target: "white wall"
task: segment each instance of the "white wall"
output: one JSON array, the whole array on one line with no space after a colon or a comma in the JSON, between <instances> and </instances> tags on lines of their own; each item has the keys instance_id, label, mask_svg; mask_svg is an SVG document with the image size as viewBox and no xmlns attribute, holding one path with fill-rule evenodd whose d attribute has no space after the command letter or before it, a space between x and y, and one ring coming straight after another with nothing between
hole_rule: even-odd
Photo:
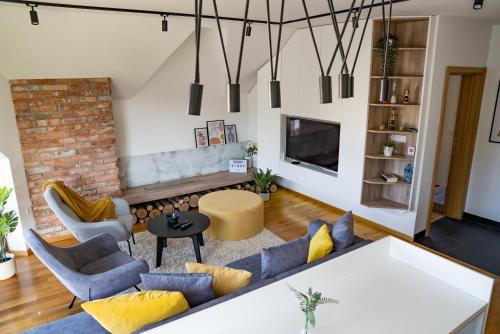
<instances>
[{"instance_id":1,"label":"white wall","mask_svg":"<svg viewBox=\"0 0 500 334\"><path fill-rule=\"evenodd\" d=\"M436 151L438 130L446 67L451 66L486 67L490 41L492 22L482 19L476 19L453 17L437 16L436 25L436 32L431 42L431 69L427 78L429 83L425 89L423 106L425 111L422 115L418 147L423 157L422 166L417 169L420 173L418 187L417 215L415 227L415 234L425 229L432 181L434 162Z\"/></svg>"},{"instance_id":2,"label":"white wall","mask_svg":"<svg viewBox=\"0 0 500 334\"><path fill-rule=\"evenodd\" d=\"M499 175L500 167L500 144L489 142L490 131L495 103L500 77L500 24L493 28L487 62L487 73L484 91L482 106L479 122L473 163L466 206L466 212L490 219L500 222L500 179ZM497 109L497 116L500 112L499 108Z\"/></svg>"},{"instance_id":3,"label":"white wall","mask_svg":"<svg viewBox=\"0 0 500 334\"><path fill-rule=\"evenodd\" d=\"M363 43L355 75L355 98L343 100L337 98L337 75L340 71L340 56L336 61L331 73L332 77L334 102L325 106L319 104L318 84L319 70L308 30L303 29L297 31L285 46L282 55L281 79L282 93L282 109L269 109L268 84L270 76L268 66L263 67L258 74L258 104L259 108L257 129L260 148L258 157L259 167L270 167L281 176L280 182L285 186L324 202L362 216L405 234L413 235L415 212L399 210L391 210L371 209L360 204L361 196L366 129L371 45L369 37ZM281 115L293 115L337 122L341 123L339 170L338 177L328 175L288 163L280 159L281 146L280 121ZM327 66L329 58L335 46L332 26L315 27L323 61ZM366 35L371 37L372 31L370 23Z\"/></svg>"},{"instance_id":4,"label":"white wall","mask_svg":"<svg viewBox=\"0 0 500 334\"><path fill-rule=\"evenodd\" d=\"M6 156L10 161L5 162L5 166L9 163L12 171L11 176L6 173L0 175L0 185L6 180L5 185L14 186L15 188L18 211L20 218L20 225L16 235L22 234L22 225L26 228L34 226L34 218L31 211L31 202L29 195L24 169L24 164L21 150L12 101L10 93L10 87L6 79L0 75L0 132L2 135L0 142L0 153ZM16 250L25 250L26 246L22 242L12 241L11 249ZM11 184L10 177L12 177L13 184ZM18 238L13 237L13 241Z\"/></svg>"},{"instance_id":5,"label":"white wall","mask_svg":"<svg viewBox=\"0 0 500 334\"><path fill-rule=\"evenodd\" d=\"M461 76L457 75L452 75L449 79L446 105L445 112L445 116L440 152L438 174L436 180L436 184L445 187L447 186L449 171L455 135L455 129L461 82Z\"/></svg>"}]
</instances>

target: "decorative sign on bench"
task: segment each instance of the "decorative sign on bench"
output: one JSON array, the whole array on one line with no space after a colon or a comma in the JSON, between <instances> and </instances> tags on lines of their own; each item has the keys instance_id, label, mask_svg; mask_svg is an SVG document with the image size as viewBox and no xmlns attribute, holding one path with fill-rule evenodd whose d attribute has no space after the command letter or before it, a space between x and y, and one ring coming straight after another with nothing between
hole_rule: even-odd
<instances>
[{"instance_id":1,"label":"decorative sign on bench","mask_svg":"<svg viewBox=\"0 0 500 334\"><path fill-rule=\"evenodd\" d=\"M229 162L229 171L233 173L247 173L247 160L243 159L230 159Z\"/></svg>"}]
</instances>

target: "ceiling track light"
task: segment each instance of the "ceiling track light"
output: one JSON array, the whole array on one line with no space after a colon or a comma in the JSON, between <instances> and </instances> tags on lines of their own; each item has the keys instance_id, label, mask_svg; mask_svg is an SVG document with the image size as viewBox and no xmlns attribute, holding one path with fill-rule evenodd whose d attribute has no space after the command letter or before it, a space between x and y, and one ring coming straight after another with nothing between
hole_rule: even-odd
<instances>
[{"instance_id":1,"label":"ceiling track light","mask_svg":"<svg viewBox=\"0 0 500 334\"><path fill-rule=\"evenodd\" d=\"M195 78L194 82L190 86L190 91L188 105L188 115L198 116L201 114L201 110L203 90L203 85L200 84L199 54L200 48L201 27L202 13L202 8L203 0L195 0L195 41L196 47L195 70Z\"/></svg>"},{"instance_id":2,"label":"ceiling track light","mask_svg":"<svg viewBox=\"0 0 500 334\"><path fill-rule=\"evenodd\" d=\"M164 32L168 32L168 19L167 21L168 14L161 14L162 18L163 18L162 23L162 31Z\"/></svg>"},{"instance_id":3,"label":"ceiling track light","mask_svg":"<svg viewBox=\"0 0 500 334\"><path fill-rule=\"evenodd\" d=\"M269 91L270 107L272 109L277 108L281 108L281 96L280 81L277 80L278 68L280 52L281 40L283 23L285 0L282 0L281 4L280 13L280 20L279 27L277 44L276 49L275 63L273 67L273 52L272 37L271 28L270 9L270 5L269 0L266 0L267 18L268 35L269 49L269 59L271 74L271 79L269 87Z\"/></svg>"},{"instance_id":4,"label":"ceiling track light","mask_svg":"<svg viewBox=\"0 0 500 334\"><path fill-rule=\"evenodd\" d=\"M389 41L391 20L392 18L392 8L393 0L390 0L389 5L389 16L386 24L385 10L385 6L382 6L383 21L384 27L384 35L385 41L384 54L383 77L381 80L380 94L379 98L380 102L385 103L389 101L389 82L387 70L387 64Z\"/></svg>"},{"instance_id":5,"label":"ceiling track light","mask_svg":"<svg viewBox=\"0 0 500 334\"><path fill-rule=\"evenodd\" d=\"M247 21L248 17L249 5L249 0L246 0L245 10L243 23L242 28L241 37L237 70L235 83L232 82L232 80L228 62L226 49L223 37L222 32L218 10L216 0L213 0L214 9L220 41L223 53L227 77L228 84L227 85L228 107L228 113L236 113L240 112L240 76L241 68L244 46L245 39L245 35L248 36L248 32L249 22Z\"/></svg>"},{"instance_id":6,"label":"ceiling track light","mask_svg":"<svg viewBox=\"0 0 500 334\"><path fill-rule=\"evenodd\" d=\"M39 20L38 15L35 9L38 5L37 4L33 4L27 3L27 6L31 8L30 11L30 16L31 24L34 25L39 25Z\"/></svg>"},{"instance_id":7,"label":"ceiling track light","mask_svg":"<svg viewBox=\"0 0 500 334\"><path fill-rule=\"evenodd\" d=\"M482 9L483 7L484 0L474 0L473 7L473 9L478 10Z\"/></svg>"},{"instance_id":8,"label":"ceiling track light","mask_svg":"<svg viewBox=\"0 0 500 334\"><path fill-rule=\"evenodd\" d=\"M249 21L246 28L246 36L249 37L251 36L252 30L251 23L253 22Z\"/></svg>"}]
</instances>

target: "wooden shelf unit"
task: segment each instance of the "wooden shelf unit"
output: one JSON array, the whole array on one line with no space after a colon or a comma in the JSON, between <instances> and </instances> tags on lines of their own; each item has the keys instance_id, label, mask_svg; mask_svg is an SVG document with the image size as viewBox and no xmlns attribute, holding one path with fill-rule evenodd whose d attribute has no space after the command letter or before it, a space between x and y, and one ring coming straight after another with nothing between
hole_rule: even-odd
<instances>
[{"instance_id":1,"label":"wooden shelf unit","mask_svg":"<svg viewBox=\"0 0 500 334\"><path fill-rule=\"evenodd\" d=\"M379 102L380 81L382 74L380 58L380 49L373 48L372 53L367 124L362 195L361 202L366 207L405 210L410 209L410 202L412 190L412 183L406 183L403 178L405 166L414 162L414 157L406 155L408 146L415 146L418 153L418 132L408 131L409 127L419 129L420 121L422 89L426 59L429 18L395 18L391 24L391 33L396 35L399 40L399 51L397 56L393 75L389 76L390 81L390 91L392 95L392 85L396 83L397 104ZM391 157L384 156L382 151L384 142L389 141L393 135L405 136L406 142L397 143L397 152ZM403 126L404 130L391 130L387 129L390 111L394 108L398 111L398 127ZM372 38L374 46L378 39L383 37L383 21L379 19L374 21ZM380 176L381 172L395 174L401 177L397 183L387 183ZM409 89L409 103L403 103L404 89ZM381 124L387 125L385 130L378 130Z\"/></svg>"}]
</instances>

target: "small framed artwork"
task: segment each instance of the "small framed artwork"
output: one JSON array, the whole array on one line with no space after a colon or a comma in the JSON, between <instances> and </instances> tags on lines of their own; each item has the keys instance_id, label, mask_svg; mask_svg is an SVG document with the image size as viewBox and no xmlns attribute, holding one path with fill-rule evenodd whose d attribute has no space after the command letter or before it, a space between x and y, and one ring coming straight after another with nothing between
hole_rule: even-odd
<instances>
[{"instance_id":1,"label":"small framed artwork","mask_svg":"<svg viewBox=\"0 0 500 334\"><path fill-rule=\"evenodd\" d=\"M495 107L494 107L492 123L489 141L495 143L500 143L500 111L497 109L500 109L500 80L496 96Z\"/></svg>"},{"instance_id":2,"label":"small framed artwork","mask_svg":"<svg viewBox=\"0 0 500 334\"><path fill-rule=\"evenodd\" d=\"M236 126L235 124L230 124L232 125L225 125L225 130L226 142L227 144L232 143L236 143L238 142Z\"/></svg>"},{"instance_id":3,"label":"small framed artwork","mask_svg":"<svg viewBox=\"0 0 500 334\"><path fill-rule=\"evenodd\" d=\"M224 121L222 120L216 120L212 121L207 121L207 127L208 133L209 145L220 145L225 144L225 130Z\"/></svg>"},{"instance_id":4,"label":"small framed artwork","mask_svg":"<svg viewBox=\"0 0 500 334\"><path fill-rule=\"evenodd\" d=\"M207 128L195 128L194 131L196 147L208 147L209 145Z\"/></svg>"}]
</instances>

